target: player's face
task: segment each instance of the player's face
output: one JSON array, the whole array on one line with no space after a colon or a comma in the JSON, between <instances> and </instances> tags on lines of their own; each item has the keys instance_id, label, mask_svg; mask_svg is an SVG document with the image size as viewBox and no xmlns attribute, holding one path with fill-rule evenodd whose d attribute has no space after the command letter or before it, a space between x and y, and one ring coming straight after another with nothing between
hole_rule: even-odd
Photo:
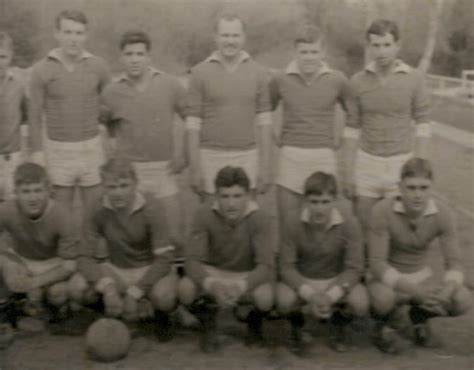
<instances>
[{"instance_id":1,"label":"player's face","mask_svg":"<svg viewBox=\"0 0 474 370\"><path fill-rule=\"evenodd\" d=\"M371 34L369 36L368 44L369 52L376 64L380 68L385 68L390 66L394 62L398 55L400 48L399 42L395 40L391 33L388 33L382 36Z\"/></svg>"},{"instance_id":2,"label":"player's face","mask_svg":"<svg viewBox=\"0 0 474 370\"><path fill-rule=\"evenodd\" d=\"M432 180L422 177L410 177L402 180L400 184L400 189L402 200L405 206L408 210L416 213L420 213L424 211L427 205L429 199L431 195L432 184Z\"/></svg>"},{"instance_id":3,"label":"player's face","mask_svg":"<svg viewBox=\"0 0 474 370\"><path fill-rule=\"evenodd\" d=\"M108 199L112 207L117 210L121 210L128 209L132 204L135 198L136 188L136 181L132 178L117 178L112 176L110 177L105 177L103 184L105 195Z\"/></svg>"},{"instance_id":4,"label":"player's face","mask_svg":"<svg viewBox=\"0 0 474 370\"><path fill-rule=\"evenodd\" d=\"M310 195L306 197L306 206L309 211L309 214L311 223L321 225L326 225L328 222L330 217L331 211L334 206L335 199L332 195L327 193L323 193L322 195Z\"/></svg>"},{"instance_id":5,"label":"player's face","mask_svg":"<svg viewBox=\"0 0 474 370\"><path fill-rule=\"evenodd\" d=\"M8 69L11 63L12 57L12 52L10 49L6 48L0 47L0 77L3 77Z\"/></svg>"},{"instance_id":6,"label":"player's face","mask_svg":"<svg viewBox=\"0 0 474 370\"><path fill-rule=\"evenodd\" d=\"M238 20L233 20L229 21L225 20L220 20L218 26L217 32L215 37L215 41L218 49L222 56L226 58L231 59L237 57L242 49L245 42L245 36L242 23Z\"/></svg>"},{"instance_id":7,"label":"player's face","mask_svg":"<svg viewBox=\"0 0 474 370\"><path fill-rule=\"evenodd\" d=\"M49 185L44 181L39 183L23 184L16 186L15 190L16 198L21 210L27 217L32 218L36 218L40 217L43 213L47 205L50 195Z\"/></svg>"},{"instance_id":8,"label":"player's face","mask_svg":"<svg viewBox=\"0 0 474 370\"><path fill-rule=\"evenodd\" d=\"M295 55L295 59L297 63L299 69L302 73L306 74L311 75L317 72L321 65L322 57L322 46L320 41L315 43L298 43L296 46Z\"/></svg>"},{"instance_id":9,"label":"player's face","mask_svg":"<svg viewBox=\"0 0 474 370\"><path fill-rule=\"evenodd\" d=\"M122 61L125 67L127 73L130 77L134 78L138 78L142 76L146 71L150 64L150 56L146 46L144 43L134 43L125 45L122 51Z\"/></svg>"},{"instance_id":10,"label":"player's face","mask_svg":"<svg viewBox=\"0 0 474 370\"><path fill-rule=\"evenodd\" d=\"M227 219L233 221L237 220L242 216L246 209L249 199L249 192L240 186L236 185L231 187L222 187L218 189L216 195L219 209L220 213L224 215Z\"/></svg>"},{"instance_id":11,"label":"player's face","mask_svg":"<svg viewBox=\"0 0 474 370\"><path fill-rule=\"evenodd\" d=\"M87 28L84 24L68 19L60 19L59 29L56 30L55 37L58 43L59 47L63 52L67 56L71 58L75 58L81 55L84 49L84 44L87 38Z\"/></svg>"}]
</instances>

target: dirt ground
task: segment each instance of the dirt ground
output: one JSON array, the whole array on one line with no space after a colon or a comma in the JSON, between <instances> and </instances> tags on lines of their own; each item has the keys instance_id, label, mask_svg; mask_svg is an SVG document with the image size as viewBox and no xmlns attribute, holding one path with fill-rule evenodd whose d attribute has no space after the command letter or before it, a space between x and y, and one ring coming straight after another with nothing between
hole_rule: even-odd
<instances>
[{"instance_id":1,"label":"dirt ground","mask_svg":"<svg viewBox=\"0 0 474 370\"><path fill-rule=\"evenodd\" d=\"M178 329L174 341L162 345L146 333L139 333L133 340L128 357L113 364L101 364L90 361L84 351L84 338L77 337L52 336L46 333L32 334L19 332L13 345L0 353L0 370L64 370L121 369L128 370L151 369L232 369L317 370L321 369L336 370L348 369L421 370L474 370L474 309L466 315L456 319L433 319L433 326L444 342L444 348L435 350L410 347L403 355L393 356L382 354L371 345L369 339L370 321L354 323L353 331L356 347L347 354L335 354L325 345L325 327L313 323L308 325L307 336L311 349L309 356L303 359L297 358L285 349L289 331L288 324L282 320L272 321L265 323L265 334L269 342L267 348L245 348L242 339L246 329L225 313L220 330L223 345L221 351L214 355L204 355L197 349L197 333L190 330ZM435 169L437 191L458 209L458 224L460 239L467 275L468 285L474 289L474 236L473 219L467 215L474 212L474 150L460 147L444 139L433 138L433 161ZM273 213L276 228L274 196L273 192L262 199L262 204ZM434 248L430 260L439 272L442 268L442 262L438 249ZM196 200L187 192L185 202L187 211L195 206Z\"/></svg>"}]
</instances>

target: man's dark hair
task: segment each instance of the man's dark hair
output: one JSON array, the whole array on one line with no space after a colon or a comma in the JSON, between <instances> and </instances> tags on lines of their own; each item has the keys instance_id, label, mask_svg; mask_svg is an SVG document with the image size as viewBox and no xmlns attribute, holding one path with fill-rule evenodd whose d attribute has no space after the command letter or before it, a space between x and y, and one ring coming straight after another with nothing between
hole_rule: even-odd
<instances>
[{"instance_id":1,"label":"man's dark hair","mask_svg":"<svg viewBox=\"0 0 474 370\"><path fill-rule=\"evenodd\" d=\"M223 13L225 14L220 14L216 19L214 27L214 31L217 33L219 29L219 25L222 20L231 22L234 21L238 21L241 23L243 32L245 33L246 31L246 24L240 16L234 13Z\"/></svg>"},{"instance_id":2,"label":"man's dark hair","mask_svg":"<svg viewBox=\"0 0 474 370\"><path fill-rule=\"evenodd\" d=\"M306 180L304 186L304 195L309 196L313 195L320 196L325 194L329 194L333 196L333 197L337 197L338 192L337 183L336 179L334 175L318 171L309 176Z\"/></svg>"},{"instance_id":3,"label":"man's dark hair","mask_svg":"<svg viewBox=\"0 0 474 370\"><path fill-rule=\"evenodd\" d=\"M35 184L42 183L49 184L49 179L46 171L44 167L35 163L31 162L26 162L19 165L16 169L14 173L14 183L15 187L23 185Z\"/></svg>"},{"instance_id":4,"label":"man's dark hair","mask_svg":"<svg viewBox=\"0 0 474 370\"><path fill-rule=\"evenodd\" d=\"M216 191L220 188L227 188L235 186L239 186L243 188L247 193L250 188L250 182L248 177L246 173L242 167L226 166L219 170L216 176L215 181L215 185Z\"/></svg>"},{"instance_id":5,"label":"man's dark hair","mask_svg":"<svg viewBox=\"0 0 474 370\"><path fill-rule=\"evenodd\" d=\"M111 177L116 179L120 179L129 178L137 182L137 177L136 172L131 161L121 157L116 157L110 159L104 164L100 168L100 174L103 181L106 177Z\"/></svg>"},{"instance_id":6,"label":"man's dark hair","mask_svg":"<svg viewBox=\"0 0 474 370\"><path fill-rule=\"evenodd\" d=\"M139 30L129 30L123 34L120 43L120 49L123 50L127 45L134 44L145 44L147 51L151 51L151 40L148 34L143 31Z\"/></svg>"},{"instance_id":7,"label":"man's dark hair","mask_svg":"<svg viewBox=\"0 0 474 370\"><path fill-rule=\"evenodd\" d=\"M59 30L61 25L61 20L64 19L75 21L75 22L80 23L86 26L88 25L88 20L86 16L82 11L76 10L63 10L56 16L55 23L57 29Z\"/></svg>"},{"instance_id":8,"label":"man's dark hair","mask_svg":"<svg viewBox=\"0 0 474 370\"><path fill-rule=\"evenodd\" d=\"M402 167L400 174L400 179L419 177L428 179L433 181L434 177L433 170L431 164L428 160L420 158L412 158L405 163Z\"/></svg>"},{"instance_id":9,"label":"man's dark hair","mask_svg":"<svg viewBox=\"0 0 474 370\"><path fill-rule=\"evenodd\" d=\"M301 43L313 44L323 40L323 35L321 31L318 27L314 26L307 25L301 29L297 34L294 40L294 44L295 46Z\"/></svg>"},{"instance_id":10,"label":"man's dark hair","mask_svg":"<svg viewBox=\"0 0 474 370\"><path fill-rule=\"evenodd\" d=\"M378 19L371 23L369 27L366 32L366 39L370 41L370 36L371 34L379 36L383 36L387 34L392 34L394 41L399 41L399 29L396 23L390 20L384 19Z\"/></svg>"}]
</instances>

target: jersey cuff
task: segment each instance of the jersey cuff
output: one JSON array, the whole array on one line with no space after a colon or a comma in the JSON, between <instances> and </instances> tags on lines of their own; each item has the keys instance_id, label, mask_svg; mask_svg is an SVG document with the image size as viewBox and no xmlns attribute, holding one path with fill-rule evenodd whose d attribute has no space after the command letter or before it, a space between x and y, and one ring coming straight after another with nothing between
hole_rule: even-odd
<instances>
[{"instance_id":1,"label":"jersey cuff","mask_svg":"<svg viewBox=\"0 0 474 370\"><path fill-rule=\"evenodd\" d=\"M341 286L337 285L335 285L330 288L330 289L326 291L326 293L330 298L332 303L336 303L344 294L344 291Z\"/></svg>"},{"instance_id":2,"label":"jersey cuff","mask_svg":"<svg viewBox=\"0 0 474 370\"><path fill-rule=\"evenodd\" d=\"M158 256L160 256L166 254L167 252L171 252L175 250L175 247L171 245L167 245L169 246L159 247L154 249L153 251L153 255L157 257Z\"/></svg>"},{"instance_id":3,"label":"jersey cuff","mask_svg":"<svg viewBox=\"0 0 474 370\"><path fill-rule=\"evenodd\" d=\"M185 124L186 129L191 130L201 130L202 120L202 118L189 116L190 117L187 117Z\"/></svg>"},{"instance_id":4,"label":"jersey cuff","mask_svg":"<svg viewBox=\"0 0 474 370\"><path fill-rule=\"evenodd\" d=\"M432 124L427 122L423 123L420 123L416 125L416 137L423 137L428 138L432 136Z\"/></svg>"},{"instance_id":5,"label":"jersey cuff","mask_svg":"<svg viewBox=\"0 0 474 370\"><path fill-rule=\"evenodd\" d=\"M454 282L459 284L462 285L464 281L464 275L461 271L455 270L447 270L444 276L444 281L447 282Z\"/></svg>"},{"instance_id":6,"label":"jersey cuff","mask_svg":"<svg viewBox=\"0 0 474 370\"><path fill-rule=\"evenodd\" d=\"M313 288L311 285L307 284L303 284L299 287L298 292L299 296L306 301L309 302L313 294L315 293Z\"/></svg>"},{"instance_id":7,"label":"jersey cuff","mask_svg":"<svg viewBox=\"0 0 474 370\"><path fill-rule=\"evenodd\" d=\"M133 285L133 286L128 287L127 292L126 290L127 295L131 296L132 297L136 300L137 300L141 299L144 295L144 294L143 290L138 287Z\"/></svg>"},{"instance_id":8,"label":"jersey cuff","mask_svg":"<svg viewBox=\"0 0 474 370\"><path fill-rule=\"evenodd\" d=\"M272 119L271 112L261 112L256 115L256 120L255 122L257 126L267 126L272 125Z\"/></svg>"},{"instance_id":9,"label":"jersey cuff","mask_svg":"<svg viewBox=\"0 0 474 370\"><path fill-rule=\"evenodd\" d=\"M394 288L397 282L400 278L400 273L395 269L391 267L384 272L384 273L382 277L382 283L383 283L388 286Z\"/></svg>"},{"instance_id":10,"label":"jersey cuff","mask_svg":"<svg viewBox=\"0 0 474 370\"><path fill-rule=\"evenodd\" d=\"M354 139L358 139L360 135L360 131L361 130L346 126L344 129L343 133L343 137L346 138Z\"/></svg>"}]
</instances>

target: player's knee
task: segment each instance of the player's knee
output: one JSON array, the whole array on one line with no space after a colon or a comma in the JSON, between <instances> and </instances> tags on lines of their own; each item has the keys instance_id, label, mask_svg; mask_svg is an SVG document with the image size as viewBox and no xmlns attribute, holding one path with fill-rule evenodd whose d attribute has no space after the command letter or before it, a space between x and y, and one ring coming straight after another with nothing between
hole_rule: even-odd
<instances>
[{"instance_id":1,"label":"player's knee","mask_svg":"<svg viewBox=\"0 0 474 370\"><path fill-rule=\"evenodd\" d=\"M465 314L472 306L473 303L471 294L466 287L462 286L457 289L454 293L451 300L451 306L449 312L451 316L457 316Z\"/></svg>"},{"instance_id":2,"label":"player's knee","mask_svg":"<svg viewBox=\"0 0 474 370\"><path fill-rule=\"evenodd\" d=\"M274 291L273 284L269 283L265 283L255 288L251 294L253 302L258 309L262 311L270 311L274 304Z\"/></svg>"},{"instance_id":3,"label":"player's knee","mask_svg":"<svg viewBox=\"0 0 474 370\"><path fill-rule=\"evenodd\" d=\"M178 282L176 277L167 276L163 278L154 285L150 293L149 297L151 302L155 308L162 311L169 312L175 309L177 304L177 288Z\"/></svg>"},{"instance_id":4,"label":"player's knee","mask_svg":"<svg viewBox=\"0 0 474 370\"><path fill-rule=\"evenodd\" d=\"M85 278L79 273L76 273L71 277L67 283L68 285L69 298L76 302L82 302L84 298L86 290L89 288L89 285Z\"/></svg>"},{"instance_id":5,"label":"player's knee","mask_svg":"<svg viewBox=\"0 0 474 370\"><path fill-rule=\"evenodd\" d=\"M348 304L353 314L358 317L362 317L368 314L370 304L369 295L366 287L361 284L356 284L350 292L347 299Z\"/></svg>"},{"instance_id":6,"label":"player's knee","mask_svg":"<svg viewBox=\"0 0 474 370\"><path fill-rule=\"evenodd\" d=\"M394 291L389 287L381 283L376 282L369 285L368 289L369 293L370 303L375 312L379 314L385 315L389 313L395 306L396 300L396 295Z\"/></svg>"},{"instance_id":7,"label":"player's knee","mask_svg":"<svg viewBox=\"0 0 474 370\"><path fill-rule=\"evenodd\" d=\"M291 288L287 285L283 283L276 283L276 307L279 312L283 314L287 314L293 311L296 307L298 297L296 292Z\"/></svg>"},{"instance_id":8,"label":"player's knee","mask_svg":"<svg viewBox=\"0 0 474 370\"><path fill-rule=\"evenodd\" d=\"M68 286L67 282L62 282L54 284L47 289L47 298L49 303L55 306L60 306L64 305L67 301L68 297Z\"/></svg>"},{"instance_id":9,"label":"player's knee","mask_svg":"<svg viewBox=\"0 0 474 370\"><path fill-rule=\"evenodd\" d=\"M187 277L183 277L179 282L178 287L178 295L180 303L186 306L191 305L198 297L198 287L191 279Z\"/></svg>"}]
</instances>

